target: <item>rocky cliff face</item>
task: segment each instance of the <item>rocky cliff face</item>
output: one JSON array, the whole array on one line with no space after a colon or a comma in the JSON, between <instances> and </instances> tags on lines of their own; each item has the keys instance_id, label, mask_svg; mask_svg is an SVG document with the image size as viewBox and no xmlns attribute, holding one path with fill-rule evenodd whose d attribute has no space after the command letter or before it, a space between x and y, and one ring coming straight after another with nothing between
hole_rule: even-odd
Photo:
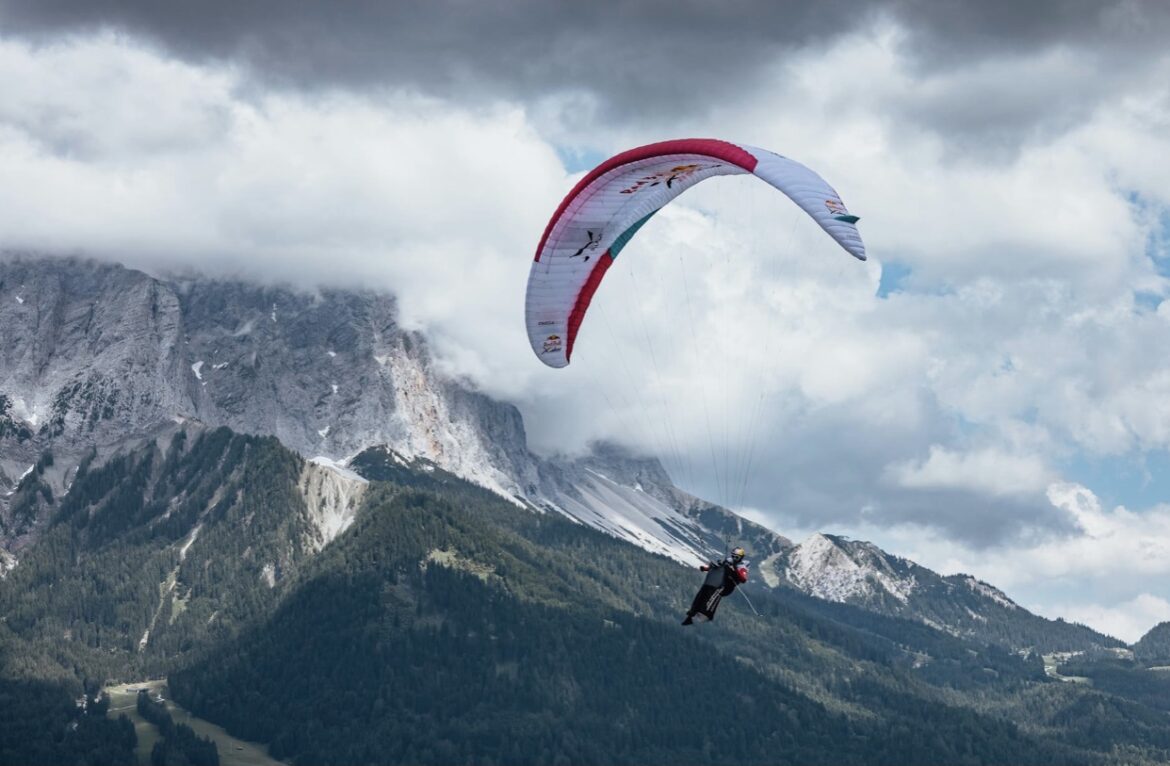
<instances>
[{"instance_id":1,"label":"rocky cliff face","mask_svg":"<svg viewBox=\"0 0 1170 766\"><path fill-rule=\"evenodd\" d=\"M191 411L181 381L183 332L177 295L158 282L138 272L70 261L0 262L0 391L5 427L0 427L0 472L10 480L24 471L51 442L64 452L124 439L184 411Z\"/></svg>"},{"instance_id":2,"label":"rocky cliff face","mask_svg":"<svg viewBox=\"0 0 1170 766\"><path fill-rule=\"evenodd\" d=\"M519 413L434 375L423 341L398 327L393 297L369 292L326 291L310 294L218 280L164 281L133 270L75 260L18 260L0 264L0 318L6 334L0 346L0 391L9 398L9 417L33 431L39 441L71 446L109 443L179 415L247 433L271 434L302 454L342 458L376 442L413 454L426 455L498 490L515 491L527 458Z\"/></svg>"},{"instance_id":3,"label":"rocky cliff face","mask_svg":"<svg viewBox=\"0 0 1170 766\"><path fill-rule=\"evenodd\" d=\"M394 299L383 294L337 291L310 294L214 280L162 281L133 270L75 260L17 260L0 264L0 318L6 330L0 348L0 390L8 397L10 417L57 443L97 443L178 415L247 432L272 434L299 452L339 457L379 440L455 461L473 461L482 454L479 433L452 433L453 409L465 414L484 402L433 375L423 342L396 325ZM523 428L515 411L498 420L494 443L523 447Z\"/></svg>"},{"instance_id":4,"label":"rocky cliff face","mask_svg":"<svg viewBox=\"0 0 1170 766\"><path fill-rule=\"evenodd\" d=\"M693 563L722 548L721 539L734 530L770 553L788 544L786 539L676 490L659 463L604 446L586 458L544 460L529 452L519 410L437 373L423 338L398 325L394 297L374 292L329 290L312 293L226 281L200 279L166 280L121 267L71 259L11 259L0 263L0 414L0 502L46 448L74 465L91 447L106 453L179 417L244 433L269 434L307 457L340 462L371 446L382 445L408 458L424 458L453 473L532 507L559 512L665 555ZM5 533L10 545L30 530L8 518ZM59 495L66 488L65 473L49 487Z\"/></svg>"}]
</instances>

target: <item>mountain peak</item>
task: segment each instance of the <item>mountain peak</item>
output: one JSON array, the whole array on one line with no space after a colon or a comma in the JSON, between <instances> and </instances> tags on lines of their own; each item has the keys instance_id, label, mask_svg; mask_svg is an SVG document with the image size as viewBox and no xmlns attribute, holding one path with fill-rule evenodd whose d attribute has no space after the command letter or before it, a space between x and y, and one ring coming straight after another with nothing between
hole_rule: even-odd
<instances>
[{"instance_id":1,"label":"mountain peak","mask_svg":"<svg viewBox=\"0 0 1170 766\"><path fill-rule=\"evenodd\" d=\"M586 456L543 458L529 451L520 411L440 372L422 336L401 328L394 297L369 291L303 290L191 277L171 281L121 267L74 260L0 260L0 431L0 542L11 553L32 542L67 491L82 459L102 462L129 445L147 443L178 424L269 435L307 459L298 481L312 524L310 548L318 550L349 528L365 488L359 456L369 468L429 475L448 483L466 480L528 508L557 513L648 550L691 564L719 555L730 539L747 548L766 583L787 585L817 597L920 620L953 632L986 635L988 616L1011 614L1042 622L985 582L945 578L866 542L817 532L799 545L726 509L678 490L658 460L609 443L594 444ZM1061 649L1107 640L1087 630L1070 627ZM28 480L30 466L45 466Z\"/></svg>"},{"instance_id":2,"label":"mountain peak","mask_svg":"<svg viewBox=\"0 0 1170 766\"><path fill-rule=\"evenodd\" d=\"M679 492L658 459L609 442L595 443L584 457L545 459L529 451L520 410L444 373L432 359L425 337L400 327L396 298L369 290L307 290L188 275L171 279L94 261L25 258L0 261L0 326L6 327L0 354L0 537L10 545L24 529L35 531L50 509L21 525L7 524L15 478L50 447L64 465L74 465L93 447L107 454L134 433L146 438L162 423L193 421L242 433L270 435L311 461L303 482L323 499L312 508L322 546L352 522L352 501L362 491L343 473L346 460L379 445L406 466L439 468L521 505L556 512L653 551L691 564L707 558L729 534L765 557L790 545L787 540L724 509ZM65 484L50 487L59 496Z\"/></svg>"},{"instance_id":3,"label":"mountain peak","mask_svg":"<svg viewBox=\"0 0 1170 766\"><path fill-rule=\"evenodd\" d=\"M909 560L885 552L875 544L824 533L814 533L797 546L767 562L781 584L825 600L847 604L896 617L913 619L945 632L1020 649L1050 652L1120 646L1120 642L1083 626L1049 620L1029 613L996 588L967 574L943 576Z\"/></svg>"},{"instance_id":4,"label":"mountain peak","mask_svg":"<svg viewBox=\"0 0 1170 766\"><path fill-rule=\"evenodd\" d=\"M904 603L916 587L914 576L906 574L903 561L886 555L875 546L821 533L815 533L789 552L783 570L785 579L807 593L830 601L849 602L890 596Z\"/></svg>"},{"instance_id":5,"label":"mountain peak","mask_svg":"<svg viewBox=\"0 0 1170 766\"><path fill-rule=\"evenodd\" d=\"M976 593L988 598L1004 607L1011 609L1019 609L1021 608L1002 591L995 587L970 575L960 574L954 576L967 587Z\"/></svg>"},{"instance_id":6,"label":"mountain peak","mask_svg":"<svg viewBox=\"0 0 1170 766\"><path fill-rule=\"evenodd\" d=\"M1170 662L1170 621L1160 623L1149 630L1133 647L1135 657L1141 661L1165 663Z\"/></svg>"}]
</instances>

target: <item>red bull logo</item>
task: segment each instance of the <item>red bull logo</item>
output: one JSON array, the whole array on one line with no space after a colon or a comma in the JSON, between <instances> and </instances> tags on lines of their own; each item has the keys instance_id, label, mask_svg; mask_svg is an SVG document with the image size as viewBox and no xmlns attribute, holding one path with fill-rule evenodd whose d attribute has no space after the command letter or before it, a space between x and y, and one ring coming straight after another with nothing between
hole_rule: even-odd
<instances>
[{"instance_id":1,"label":"red bull logo","mask_svg":"<svg viewBox=\"0 0 1170 766\"><path fill-rule=\"evenodd\" d=\"M562 341L560 335L553 334L548 336L543 343L543 353L547 354L559 352L562 348Z\"/></svg>"},{"instance_id":2,"label":"red bull logo","mask_svg":"<svg viewBox=\"0 0 1170 766\"><path fill-rule=\"evenodd\" d=\"M719 164L708 164L693 163L677 166L650 175L644 176L627 188L620 190L620 194L632 194L643 188L656 186L664 182L668 188L672 188L674 183L687 179L699 171L719 167Z\"/></svg>"}]
</instances>

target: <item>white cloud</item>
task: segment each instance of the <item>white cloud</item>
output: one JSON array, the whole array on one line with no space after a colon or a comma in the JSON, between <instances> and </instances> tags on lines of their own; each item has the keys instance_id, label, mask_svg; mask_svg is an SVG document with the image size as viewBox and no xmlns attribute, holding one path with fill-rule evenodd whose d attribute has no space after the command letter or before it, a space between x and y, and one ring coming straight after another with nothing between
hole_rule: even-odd
<instances>
[{"instance_id":1,"label":"white cloud","mask_svg":"<svg viewBox=\"0 0 1170 766\"><path fill-rule=\"evenodd\" d=\"M432 330L464 371L515 390L525 377L517 360L528 353L512 306L521 305L530 241L568 181L552 147L537 137L516 105L470 111L416 96L389 93L375 100L337 93L314 97L251 93L231 70L195 67L169 61L123 38L104 36L39 48L0 40L0 77L7 85L0 100L0 246L16 250L85 254L152 268L188 268L279 281L387 289L400 295L407 324Z\"/></svg>"},{"instance_id":2,"label":"white cloud","mask_svg":"<svg viewBox=\"0 0 1170 766\"><path fill-rule=\"evenodd\" d=\"M989 448L966 453L955 452L938 445L932 445L928 457L921 461L908 461L887 466L885 473L887 480L907 489L929 488L961 489L995 496L1043 492L1053 478L1053 472L1038 457L1015 455Z\"/></svg>"},{"instance_id":3,"label":"white cloud","mask_svg":"<svg viewBox=\"0 0 1170 766\"><path fill-rule=\"evenodd\" d=\"M523 406L532 440L543 450L573 450L591 438L616 437L664 455L680 482L716 500L745 503L802 527L910 524L970 562L972 552L1067 533L1076 518L1039 494L1069 456L1136 453L1170 447L1170 364L1163 353L1168 302L1145 311L1132 294L1170 295L1145 251L1170 200L1170 115L1166 58L1094 85L1087 107L1067 108L1011 150L982 152L972 135L953 141L939 117L965 88L1010 111L1000 122L1031 120L1029 104L1046 93L1027 84L1086 69L1059 51L1020 56L1001 65L922 72L895 26L880 26L779 63L750 93L669 122L608 127L587 94L479 109L417 95L261 91L232 69L179 64L124 38L103 36L38 47L0 40L0 161L0 230L3 247L92 254L156 268L170 265L289 281L382 287L401 295L406 323L432 333L447 366ZM605 151L686 134L723 136L777 149L823 172L858 212L873 261L853 263L776 193L747 179L720 179L698 187L654 219L624 252L599 293L569 370L547 370L531 358L520 317L531 251L548 216L571 185L549 137ZM911 269L903 292L875 298L883 265L895 261ZM1055 567L1038 547L1029 566ZM1142 521L1106 512L1122 527Z\"/></svg>"},{"instance_id":4,"label":"white cloud","mask_svg":"<svg viewBox=\"0 0 1170 766\"><path fill-rule=\"evenodd\" d=\"M1053 605L1049 610L1070 621L1082 623L1107 634L1120 638L1128 643L1134 643L1153 627L1159 623L1170 620L1170 600L1147 593L1141 593L1128 601L1111 605L1087 604L1065 604Z\"/></svg>"},{"instance_id":5,"label":"white cloud","mask_svg":"<svg viewBox=\"0 0 1170 766\"><path fill-rule=\"evenodd\" d=\"M1145 252L1159 228L1150 210L1165 211L1170 180L1169 58L1148 60L1144 69L1097 73L1082 104L1056 104L1033 85L1083 72L1083 62L1056 48L967 69L920 70L902 47L906 40L895 27L881 27L780 63L774 76L736 106L661 128L671 134L724 135L782 151L822 171L862 216L861 227L873 259L910 266L907 290L881 302L873 298L877 272L817 270L805 256L814 242L803 238L771 280L705 267L723 285L755 284L758 296L726 288L709 296L699 322L720 328L720 306L734 305L748 328L768 327L776 337L765 365L727 353L714 356L710 342L684 354L691 382L750 402L751 382L767 389L765 465L773 466L772 493L757 491L753 505L789 510L803 499L793 482L819 479L829 500L801 517L844 518L866 505L885 509L906 499L873 490L887 465L913 465L934 445L950 454L997 454L1013 489L1039 493L1070 454L1119 455L1169 447L1165 356L1149 352L1165 343L1165 306L1147 312L1134 301L1137 290L1165 297L1170 289ZM989 111L1011 102L1027 139L1002 152L956 141L935 118L973 88L982 95L968 102ZM654 307L647 326L653 343L668 348L678 323L660 306L677 283L655 271L635 300ZM960 509L938 508L934 516L942 526L1003 494L993 483L980 484L972 463L969 480L948 485L971 495ZM743 249L718 225L687 235L718 254ZM701 188L679 202L715 212L718 221L745 222L732 201L700 201ZM615 149L659 136L626 127L606 140ZM622 255L629 260L663 249L649 232ZM748 229L763 228L763 241L783 241L783 227L754 215ZM854 497L840 474L860 471L870 497ZM795 456L817 451L840 459L796 468ZM693 399L655 410L700 413ZM1046 110L1060 115L1029 133L1029 112L1047 120ZM722 381L728 367L739 373L742 391ZM844 72L866 72L862 87ZM936 481L918 484L919 491L947 486ZM612 276L600 298L615 291Z\"/></svg>"},{"instance_id":6,"label":"white cloud","mask_svg":"<svg viewBox=\"0 0 1170 766\"><path fill-rule=\"evenodd\" d=\"M872 541L944 574L967 573L997 585L1025 607L1044 616L1078 621L1132 643L1157 623L1170 618L1170 588L1167 584L1170 573L1170 503L1137 512L1120 506L1106 509L1092 491L1075 483L1054 483L1046 490L1051 503L1066 519L1071 533L1052 534L1039 530L1036 534L992 547L974 548L920 524L860 524L836 530Z\"/></svg>"}]
</instances>

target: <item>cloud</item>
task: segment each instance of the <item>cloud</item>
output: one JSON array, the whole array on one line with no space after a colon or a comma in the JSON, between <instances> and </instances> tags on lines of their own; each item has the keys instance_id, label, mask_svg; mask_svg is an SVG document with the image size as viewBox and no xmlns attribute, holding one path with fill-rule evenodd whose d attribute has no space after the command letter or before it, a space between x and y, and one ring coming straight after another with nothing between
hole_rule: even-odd
<instances>
[{"instance_id":1,"label":"cloud","mask_svg":"<svg viewBox=\"0 0 1170 766\"><path fill-rule=\"evenodd\" d=\"M1138 511L1119 506L1107 509L1090 489L1076 483L1056 482L1046 490L1051 509L1063 519L1063 533L1052 534L1053 527L993 546L978 547L918 523L896 525L863 523L839 528L851 535L865 538L944 574L967 573L998 585L1024 606L1047 617L1075 620L1132 643L1157 623L1170 618L1170 579L1170 504L1162 504Z\"/></svg>"},{"instance_id":2,"label":"cloud","mask_svg":"<svg viewBox=\"0 0 1170 766\"><path fill-rule=\"evenodd\" d=\"M820 56L842 38L891 23L901 29L919 89L887 107L971 146L1009 146L1033 137L1038 126L1061 126L1083 114L1107 89L1164 49L1170 13L1160 0L940 3L929 0L887 0L875 3L830 0L814 3L674 2L551 4L522 0L484 4L441 0L425 3L350 2L342 6L262 0L247 3L207 2L197 7L129 0L2 0L0 14L5 32L39 42L106 29L132 34L192 63L228 63L246 69L258 83L307 89L404 90L483 104L502 99L551 110L557 119L626 125L707 115L752 95L779 58L801 54ZM857 95L881 86L870 70L825 68ZM1043 72L1016 67L1014 62L1039 54L1058 63ZM1066 80L1071 71L1080 79L1076 88L1053 86Z\"/></svg>"},{"instance_id":3,"label":"cloud","mask_svg":"<svg viewBox=\"0 0 1170 766\"><path fill-rule=\"evenodd\" d=\"M869 16L841 0L807 4L757 4L741 2L716 7L700 2L550 4L525 0L486 4L444 0L419 4L364 1L339 7L272 0L248 3L206 2L197 10L146 2L27 2L7 0L0 7L0 18L9 32L40 40L110 28L143 38L192 63L232 62L246 68L259 82L303 88L398 89L489 103L500 98L522 101L578 91L596 95L606 117L621 117L649 108L664 114L688 113L732 84L736 89L750 87L754 72L784 48L837 34L843 25L862 24Z\"/></svg>"},{"instance_id":4,"label":"cloud","mask_svg":"<svg viewBox=\"0 0 1170 766\"><path fill-rule=\"evenodd\" d=\"M1056 576L1065 576L1073 569L1109 574L1112 568L1149 575L1170 573L1170 505L1159 506L1140 514L1119 506L1110 511L1103 509L1097 497L1088 489L1075 484L1054 484L1049 490L1049 497L1053 504L1068 513L1082 533L1072 540L1056 541L1036 549L1042 560L1044 571Z\"/></svg>"},{"instance_id":5,"label":"cloud","mask_svg":"<svg viewBox=\"0 0 1170 766\"><path fill-rule=\"evenodd\" d=\"M1141 593L1128 601L1112 605L1080 604L1054 605L1050 610L1070 621L1081 623L1131 644L1136 642L1155 625L1170 619L1170 600L1147 593Z\"/></svg>"},{"instance_id":6,"label":"cloud","mask_svg":"<svg viewBox=\"0 0 1170 766\"><path fill-rule=\"evenodd\" d=\"M922 461L910 461L888 465L885 470L887 480L905 489L956 489L987 493L995 496L1016 495L1033 495L1044 491L1053 478L1052 470L1034 455L1017 456L991 448L965 453L958 453L937 445L931 445L929 457Z\"/></svg>"},{"instance_id":7,"label":"cloud","mask_svg":"<svg viewBox=\"0 0 1170 766\"><path fill-rule=\"evenodd\" d=\"M1157 2L927 3L700 4L547 6L357 4L346 7L253 3L189 10L163 3L0 2L0 249L87 254L157 271L190 269L273 281L382 288L400 295L405 324L428 332L444 366L523 408L532 443L543 452L580 450L592 439L614 439L663 457L676 481L703 496L740 507L783 532L822 529L870 539L943 572L967 571L1004 587L1027 606L1129 637L1165 615L1170 509L1105 507L1074 467L1103 457L1140 466L1170 448L1170 364L1161 353L1170 321L1167 239L1170 199L1170 60L1163 47L1170 13ZM572 367L548 371L531 358L520 315L534 241L573 180L560 161L682 135L714 135L776 149L819 170L859 214L872 261L854 263L773 190L744 178L702 184L651 220L612 269L583 328ZM898 291L876 297L884 270L901 273Z\"/></svg>"},{"instance_id":8,"label":"cloud","mask_svg":"<svg viewBox=\"0 0 1170 766\"><path fill-rule=\"evenodd\" d=\"M308 99L292 94L246 94L232 69L194 67L168 59L123 38L104 36L41 47L0 42L0 79L11 84L0 98L0 230L6 250L81 254L124 262L153 271L190 270L301 284L375 287L399 294L407 324L432 330L443 344L449 327L460 343L444 347L466 373L500 383L528 351L516 312L505 307L521 305L531 237L568 180L553 148L534 134L522 111L513 106L467 109L410 94L387 94L373 102L340 92Z\"/></svg>"},{"instance_id":9,"label":"cloud","mask_svg":"<svg viewBox=\"0 0 1170 766\"><path fill-rule=\"evenodd\" d=\"M1095 2L1091 0L1045 0L1024 4L1001 0L979 3L935 3L928 0L903 0L892 4L901 23L918 35L924 60L935 63L960 60L979 55L1004 55L1062 45L1083 45L1120 55L1157 45L1157 40L1169 21L1164 5L1154 0L1122 0L1118 2Z\"/></svg>"},{"instance_id":10,"label":"cloud","mask_svg":"<svg viewBox=\"0 0 1170 766\"><path fill-rule=\"evenodd\" d=\"M532 361L519 317L531 249L551 210L572 184L536 110L508 101L464 103L408 91L264 90L238 68L184 63L113 32L43 44L0 42L0 76L11 85L0 97L0 227L6 248L91 254L157 270L188 268L272 280L381 287L401 296L406 324L428 331L448 369L523 407L533 445L544 451L572 451L597 438L617 439L663 457L679 483L713 500L754 507L799 524L919 524L979 548L1042 534L1067 535L1071 524L1037 489L1070 454L1124 454L1170 446L1167 363L1150 351L1165 334L1164 311L1142 309L1133 292L1164 297L1170 290L1146 252L1170 188L1164 105L1146 79L1110 96L1117 109L1100 109L1001 162L958 161L934 132L909 130L883 107L913 95L918 75L901 27L887 22L816 49L773 57L743 108L692 112L673 127L687 133L738 136L792 155L824 173L858 211L874 260L862 265L848 258L775 190L742 178L707 181L654 218L627 249L599 293L569 370L549 371ZM619 148L663 137L653 114L636 130L626 123L598 133L594 141ZM884 262L894 258L909 270L903 292L875 298ZM875 84L861 93L841 71L870 71ZM1032 63L1042 72L1064 60L1041 51ZM941 93L946 79L967 74L929 73Z\"/></svg>"}]
</instances>

